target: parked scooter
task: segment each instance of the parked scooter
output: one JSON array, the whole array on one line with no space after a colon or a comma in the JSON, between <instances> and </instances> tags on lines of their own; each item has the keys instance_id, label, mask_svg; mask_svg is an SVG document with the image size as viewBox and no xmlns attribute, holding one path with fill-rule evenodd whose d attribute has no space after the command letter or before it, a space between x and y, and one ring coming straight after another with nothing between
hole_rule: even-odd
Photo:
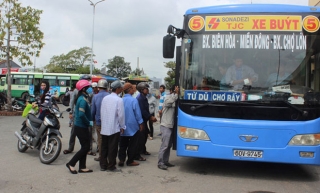
<instances>
[{"instance_id":1,"label":"parked scooter","mask_svg":"<svg viewBox=\"0 0 320 193\"><path fill-rule=\"evenodd\" d=\"M11 98L12 109L15 111L22 111L25 107L25 99ZM8 109L7 98L6 93L4 92L0 92L0 110L6 110Z\"/></svg>"},{"instance_id":2,"label":"parked scooter","mask_svg":"<svg viewBox=\"0 0 320 193\"><path fill-rule=\"evenodd\" d=\"M37 148L40 152L39 157L41 162L45 164L49 164L57 159L61 151L62 144L60 139L62 136L59 130L60 128L59 118L63 118L62 116L63 112L60 112L51 102L46 106L40 107L44 110L48 110L48 114L45 117L43 121L37 118L35 114L30 113L27 115L27 119L23 122L20 135L16 130L15 135L18 139L18 143L17 147L19 152L25 152L29 148L33 149ZM70 112L70 108L66 110Z\"/></svg>"}]
</instances>

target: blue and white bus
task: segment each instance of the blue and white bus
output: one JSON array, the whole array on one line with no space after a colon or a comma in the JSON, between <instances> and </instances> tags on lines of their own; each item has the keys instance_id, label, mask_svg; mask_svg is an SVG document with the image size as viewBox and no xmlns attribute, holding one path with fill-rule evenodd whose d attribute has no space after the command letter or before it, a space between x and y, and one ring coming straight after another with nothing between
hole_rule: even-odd
<instances>
[{"instance_id":1,"label":"blue and white bus","mask_svg":"<svg viewBox=\"0 0 320 193\"><path fill-rule=\"evenodd\" d=\"M320 25L320 8L307 6L260 4L248 5L225 5L190 9L186 11L182 29L169 25L168 33L163 39L163 58L173 58L176 54L176 84L180 86L180 95L177 107L177 125L175 131L177 156L249 161L320 165ZM175 46L176 38L181 38L181 46Z\"/></svg>"}]
</instances>

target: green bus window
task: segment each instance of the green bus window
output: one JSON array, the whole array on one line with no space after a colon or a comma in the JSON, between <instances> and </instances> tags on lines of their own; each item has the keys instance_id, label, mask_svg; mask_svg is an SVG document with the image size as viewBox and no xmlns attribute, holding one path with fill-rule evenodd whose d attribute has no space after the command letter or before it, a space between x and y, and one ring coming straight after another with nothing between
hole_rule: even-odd
<instances>
[{"instance_id":1,"label":"green bus window","mask_svg":"<svg viewBox=\"0 0 320 193\"><path fill-rule=\"evenodd\" d=\"M70 76L59 76L57 77L58 81L58 85L62 87L69 87L70 85Z\"/></svg>"}]
</instances>

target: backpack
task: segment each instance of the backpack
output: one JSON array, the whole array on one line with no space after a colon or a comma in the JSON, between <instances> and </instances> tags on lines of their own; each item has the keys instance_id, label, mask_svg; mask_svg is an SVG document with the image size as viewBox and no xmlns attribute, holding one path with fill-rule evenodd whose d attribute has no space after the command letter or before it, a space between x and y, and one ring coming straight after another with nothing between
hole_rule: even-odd
<instances>
[{"instance_id":1,"label":"backpack","mask_svg":"<svg viewBox=\"0 0 320 193\"><path fill-rule=\"evenodd\" d=\"M70 95L65 96L67 95L65 95L63 98L62 104L65 106L69 106L70 99Z\"/></svg>"}]
</instances>

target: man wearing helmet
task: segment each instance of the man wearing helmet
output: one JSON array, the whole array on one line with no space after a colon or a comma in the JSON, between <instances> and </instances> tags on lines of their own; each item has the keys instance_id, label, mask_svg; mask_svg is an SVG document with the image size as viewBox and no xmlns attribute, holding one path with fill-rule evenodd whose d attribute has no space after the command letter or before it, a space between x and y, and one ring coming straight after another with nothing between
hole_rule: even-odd
<instances>
[{"instance_id":1,"label":"man wearing helmet","mask_svg":"<svg viewBox=\"0 0 320 193\"><path fill-rule=\"evenodd\" d=\"M100 161L101 153L101 133L100 135L101 129L101 114L100 109L101 111L101 105L102 101L105 96L109 95L108 90L108 84L107 80L103 79L100 79L98 82L97 87L99 91L98 93L94 95L92 100L91 107L91 112L94 123L94 128L96 129L98 146L99 152L99 156L98 158L94 158L95 161Z\"/></svg>"},{"instance_id":2,"label":"man wearing helmet","mask_svg":"<svg viewBox=\"0 0 320 193\"><path fill-rule=\"evenodd\" d=\"M72 127L70 135L69 144L69 148L63 151L64 154L68 154L72 152L74 150L76 135L74 133L74 128ZM78 92L77 88L75 88L71 96L70 97L69 109L70 107L71 111L69 113L69 118L72 119L73 119L74 106L75 100L78 94ZM91 81L91 77L88 75L82 75L79 80L86 80L90 82Z\"/></svg>"},{"instance_id":3,"label":"man wearing helmet","mask_svg":"<svg viewBox=\"0 0 320 193\"><path fill-rule=\"evenodd\" d=\"M136 159L141 161L145 161L145 158L141 157L140 155L141 153L145 155L150 155L146 148L146 144L148 136L149 131L148 130L147 124L148 120L153 121L151 122L156 122L157 120L155 117L150 114L149 109L149 104L147 99L146 97L148 93L149 95L149 86L146 82L142 82L137 85L137 90L141 93L137 97L143 119L143 123L144 129L143 131L140 131L139 149Z\"/></svg>"}]
</instances>

